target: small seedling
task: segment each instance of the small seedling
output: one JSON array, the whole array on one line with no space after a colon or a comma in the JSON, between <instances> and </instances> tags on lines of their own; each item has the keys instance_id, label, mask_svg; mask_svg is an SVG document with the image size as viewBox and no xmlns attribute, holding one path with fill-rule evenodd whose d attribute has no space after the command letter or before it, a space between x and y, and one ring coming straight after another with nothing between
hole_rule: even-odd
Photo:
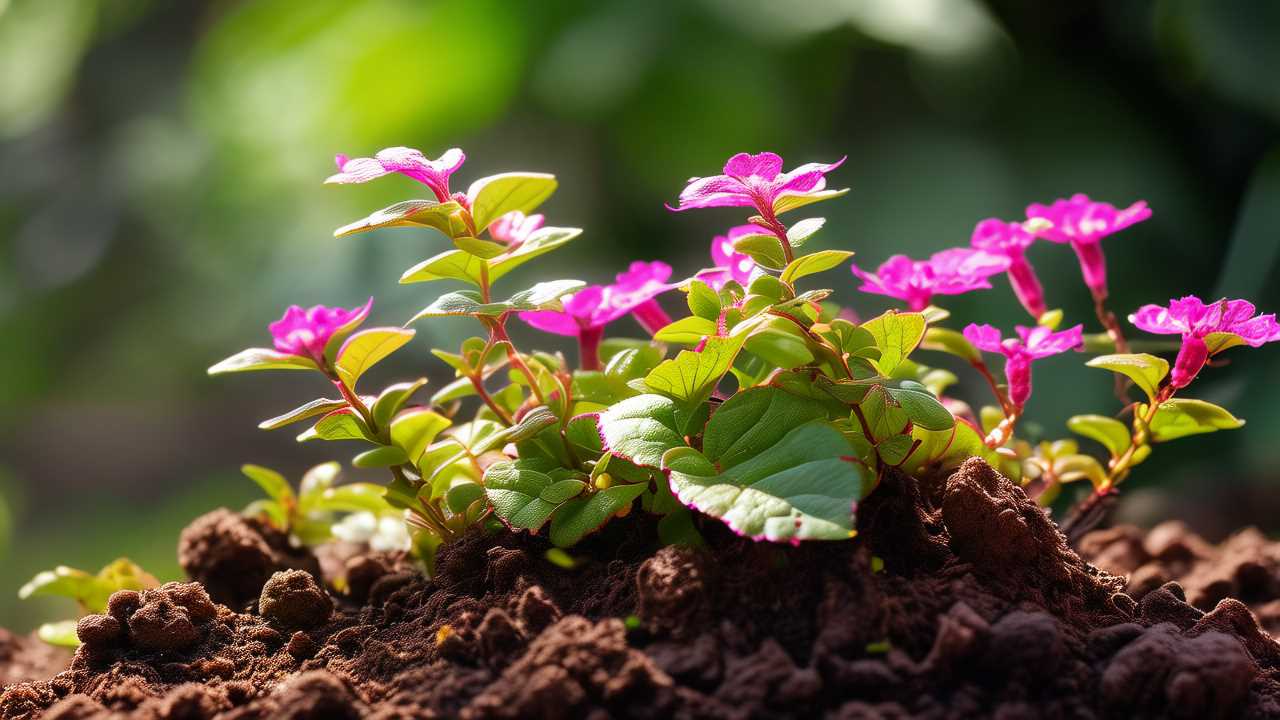
<instances>
[{"instance_id":1,"label":"small seedling","mask_svg":"<svg viewBox=\"0 0 1280 720\"><path fill-rule=\"evenodd\" d=\"M110 595L119 590L142 590L159 586L158 580L127 558L120 558L105 566L95 574L65 566L41 572L20 588L19 597L23 599L39 596L53 596L69 598L76 602L78 617L89 614L105 612ZM47 643L76 648L80 643L76 634L76 618L42 624L36 634Z\"/></svg>"}]
</instances>

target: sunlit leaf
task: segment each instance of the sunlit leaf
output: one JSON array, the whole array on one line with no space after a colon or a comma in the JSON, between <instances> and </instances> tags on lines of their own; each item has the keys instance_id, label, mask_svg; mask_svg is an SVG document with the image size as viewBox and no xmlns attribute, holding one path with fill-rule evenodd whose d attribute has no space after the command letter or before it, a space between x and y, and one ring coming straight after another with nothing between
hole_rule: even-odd
<instances>
[{"instance_id":1,"label":"sunlit leaf","mask_svg":"<svg viewBox=\"0 0 1280 720\"><path fill-rule=\"evenodd\" d=\"M359 378L373 366L410 341L417 332L411 329L392 327L383 327L365 330L355 333L348 339L339 352L335 364L335 368L341 380L350 388L354 389Z\"/></svg>"},{"instance_id":2,"label":"sunlit leaf","mask_svg":"<svg viewBox=\"0 0 1280 720\"><path fill-rule=\"evenodd\" d=\"M793 283L800 278L825 271L838 266L854 254L850 251L827 250L817 252L801 256L792 261L783 271L779 279L786 283Z\"/></svg>"},{"instance_id":3,"label":"sunlit leaf","mask_svg":"<svg viewBox=\"0 0 1280 720\"><path fill-rule=\"evenodd\" d=\"M891 375L894 369L908 357L924 338L927 324L921 313L902 313L891 310L865 323L860 326L871 333L881 353L880 358L875 361L883 375Z\"/></svg>"},{"instance_id":4,"label":"sunlit leaf","mask_svg":"<svg viewBox=\"0 0 1280 720\"><path fill-rule=\"evenodd\" d=\"M372 442L376 440L371 432L362 419L350 408L344 408L334 411L321 418L314 426L297 437L298 442L304 442L316 439L333 440L367 440Z\"/></svg>"},{"instance_id":5,"label":"sunlit leaf","mask_svg":"<svg viewBox=\"0 0 1280 720\"><path fill-rule=\"evenodd\" d=\"M721 378L728 372L744 343L745 336L739 335L726 338L710 337L701 352L681 351L675 358L664 361L645 377L645 384L651 390L676 400L684 410L689 411L707 400L715 389Z\"/></svg>"},{"instance_id":6,"label":"sunlit leaf","mask_svg":"<svg viewBox=\"0 0 1280 720\"><path fill-rule=\"evenodd\" d=\"M793 248L799 248L810 238L820 230L822 229L826 222L825 218L817 217L801 220L792 225L787 231L788 240Z\"/></svg>"},{"instance_id":7,"label":"sunlit leaf","mask_svg":"<svg viewBox=\"0 0 1280 720\"><path fill-rule=\"evenodd\" d=\"M550 533L550 540L559 547L567 547L575 544L588 534L602 526L610 517L626 508L647 489L647 484L623 484L599 491L585 498L576 498L565 503L554 513Z\"/></svg>"},{"instance_id":8,"label":"sunlit leaf","mask_svg":"<svg viewBox=\"0 0 1280 720\"><path fill-rule=\"evenodd\" d=\"M208 369L208 374L213 375L236 372L264 370L319 370L318 366L310 358L283 353L271 349L259 348L249 348L221 361Z\"/></svg>"},{"instance_id":9,"label":"sunlit leaf","mask_svg":"<svg viewBox=\"0 0 1280 720\"><path fill-rule=\"evenodd\" d=\"M449 216L461 208L458 203L451 201L442 204L434 200L419 199L399 202L377 211L366 217L334 230L334 237L341 237L388 227L433 227L449 237L450 231Z\"/></svg>"},{"instance_id":10,"label":"sunlit leaf","mask_svg":"<svg viewBox=\"0 0 1280 720\"><path fill-rule=\"evenodd\" d=\"M467 236L453 238L454 244L465 253L487 260L498 257L507 251L507 246L498 242Z\"/></svg>"},{"instance_id":11,"label":"sunlit leaf","mask_svg":"<svg viewBox=\"0 0 1280 720\"><path fill-rule=\"evenodd\" d=\"M1163 442L1191 435L1214 432L1223 429L1235 429L1244 425L1245 421L1237 418L1224 408L1202 400L1176 398L1162 403L1149 425L1153 441ZM1145 414L1148 408L1144 405L1139 404L1138 408L1139 414Z\"/></svg>"},{"instance_id":12,"label":"sunlit leaf","mask_svg":"<svg viewBox=\"0 0 1280 720\"><path fill-rule=\"evenodd\" d=\"M813 192L800 193L784 192L775 199L773 206L774 213L778 215L811 204L839 197L847 193L849 189L840 189L838 190L825 190Z\"/></svg>"},{"instance_id":13,"label":"sunlit leaf","mask_svg":"<svg viewBox=\"0 0 1280 720\"><path fill-rule=\"evenodd\" d=\"M390 424L390 437L393 444L403 450L410 461L417 463L427 448L439 434L452 424L449 419L427 408L417 408L399 414Z\"/></svg>"},{"instance_id":14,"label":"sunlit leaf","mask_svg":"<svg viewBox=\"0 0 1280 720\"><path fill-rule=\"evenodd\" d=\"M712 320L696 316L688 316L675 321L663 327L655 334L654 339L660 342L688 345L695 345L705 337L714 336L717 332L716 323Z\"/></svg>"},{"instance_id":15,"label":"sunlit leaf","mask_svg":"<svg viewBox=\"0 0 1280 720\"><path fill-rule=\"evenodd\" d=\"M677 417L678 409L676 402L667 397L655 394L644 394L622 401L600 414L598 422L605 450L630 460L639 465L657 468L661 466L662 455L668 450L685 444Z\"/></svg>"},{"instance_id":16,"label":"sunlit leaf","mask_svg":"<svg viewBox=\"0 0 1280 720\"><path fill-rule=\"evenodd\" d=\"M1162 358L1149 354L1116 354L1100 356L1089 360L1086 364L1091 367L1104 368L1128 377L1147 394L1148 398L1153 401L1157 394L1160 382L1165 378L1169 370L1169 363Z\"/></svg>"},{"instance_id":17,"label":"sunlit leaf","mask_svg":"<svg viewBox=\"0 0 1280 720\"><path fill-rule=\"evenodd\" d=\"M294 497L293 491L287 480L279 473L266 467L250 464L246 464L241 467L242 473L255 482L265 493L269 497L282 505L292 501Z\"/></svg>"},{"instance_id":18,"label":"sunlit leaf","mask_svg":"<svg viewBox=\"0 0 1280 720\"><path fill-rule=\"evenodd\" d=\"M403 464L409 461L407 453L401 448L397 446L383 446L360 453L352 459L352 465L359 468L384 468Z\"/></svg>"},{"instance_id":19,"label":"sunlit leaf","mask_svg":"<svg viewBox=\"0 0 1280 720\"><path fill-rule=\"evenodd\" d=\"M399 383L389 386L379 395L370 408L373 421L378 428L385 428L415 392L428 383L427 378L421 378L412 382Z\"/></svg>"},{"instance_id":20,"label":"sunlit leaf","mask_svg":"<svg viewBox=\"0 0 1280 720\"><path fill-rule=\"evenodd\" d=\"M492 221L509 212L518 211L529 213L540 205L556 190L558 184L553 174L512 172L485 177L473 182L466 193L472 204L472 214L476 233L483 232Z\"/></svg>"},{"instance_id":21,"label":"sunlit leaf","mask_svg":"<svg viewBox=\"0 0 1280 720\"><path fill-rule=\"evenodd\" d=\"M1124 424L1113 418L1094 414L1072 416L1066 422L1068 429L1082 436L1090 438L1102 444L1109 452L1112 457L1117 457L1130 447L1132 438L1129 428Z\"/></svg>"},{"instance_id":22,"label":"sunlit leaf","mask_svg":"<svg viewBox=\"0 0 1280 720\"><path fill-rule=\"evenodd\" d=\"M780 242L776 236L760 233L738 237L734 241L733 246L735 251L749 256L758 264L766 268L777 270L782 269L786 263L784 252Z\"/></svg>"},{"instance_id":23,"label":"sunlit leaf","mask_svg":"<svg viewBox=\"0 0 1280 720\"><path fill-rule=\"evenodd\" d=\"M920 347L927 350L944 352L961 358L971 363L976 362L981 359L981 353L964 337L962 333L952 329L930 326L926 332Z\"/></svg>"}]
</instances>

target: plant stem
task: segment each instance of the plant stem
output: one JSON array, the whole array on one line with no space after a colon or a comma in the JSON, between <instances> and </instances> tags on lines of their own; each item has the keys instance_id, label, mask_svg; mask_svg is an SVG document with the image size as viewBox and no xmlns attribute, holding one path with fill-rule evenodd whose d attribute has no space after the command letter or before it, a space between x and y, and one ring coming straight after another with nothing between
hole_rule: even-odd
<instances>
[{"instance_id":1,"label":"plant stem","mask_svg":"<svg viewBox=\"0 0 1280 720\"><path fill-rule=\"evenodd\" d=\"M603 337L603 327L582 327L578 333L579 356L581 370L594 371L601 370L599 351L600 344Z\"/></svg>"},{"instance_id":2,"label":"plant stem","mask_svg":"<svg viewBox=\"0 0 1280 720\"><path fill-rule=\"evenodd\" d=\"M1009 400L1004 392L1000 390L998 383L983 359L979 358L971 361L971 365L983 376L1000 406L1001 410L1007 418L1014 413Z\"/></svg>"},{"instance_id":3,"label":"plant stem","mask_svg":"<svg viewBox=\"0 0 1280 720\"><path fill-rule=\"evenodd\" d=\"M499 418L505 425L510 426L514 424L514 420L506 410L497 404L484 386L482 377L478 375L469 375L468 377L477 393L477 394L483 401Z\"/></svg>"},{"instance_id":4,"label":"plant stem","mask_svg":"<svg viewBox=\"0 0 1280 720\"><path fill-rule=\"evenodd\" d=\"M1095 293L1093 297L1095 313L1115 346L1116 352L1126 354L1130 352L1129 347L1117 318L1105 305L1106 295ZM1114 394L1124 404L1128 403L1127 389L1133 384L1128 378L1118 372L1115 376Z\"/></svg>"}]
</instances>

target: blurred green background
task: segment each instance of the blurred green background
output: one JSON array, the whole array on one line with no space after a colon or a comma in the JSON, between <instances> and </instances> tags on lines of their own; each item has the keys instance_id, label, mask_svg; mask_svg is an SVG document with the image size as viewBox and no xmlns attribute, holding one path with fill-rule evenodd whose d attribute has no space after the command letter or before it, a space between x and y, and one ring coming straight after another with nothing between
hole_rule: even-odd
<instances>
[{"instance_id":1,"label":"blurred green background","mask_svg":"<svg viewBox=\"0 0 1280 720\"><path fill-rule=\"evenodd\" d=\"M1155 218L1107 242L1117 312L1188 292L1249 297L1268 310L1280 308L1275 273L1280 226L1280 4L1241 0L1079 1L1064 4L959 0L720 0L557 2L378 0L171 2L148 0L0 0L0 573L0 625L23 629L66 607L15 599L21 582L56 562L92 569L124 553L164 578L176 578L175 535L190 518L221 503L240 507L255 491L235 470L247 460L298 473L343 446L295 445L290 432L262 433L254 425L323 391L313 378L289 374L210 379L204 368L242 347L267 343L266 326L290 303L354 304L375 294L374 321L398 325L432 298L438 287L396 285L401 270L442 248L431 231L390 230L335 241L330 230L391 202L423 193L402 177L356 187L322 187L336 152L363 156L390 145L410 145L433 156L456 144L469 155L455 185L512 168L555 172L562 189L544 208L553 224L586 227L585 235L553 258L530 264L509 282L565 276L604 281L631 259L667 259L684 275L706 264L709 238L744 217L733 209L674 215L663 209L691 175L713 174L734 151L774 149L793 164L850 156L831 181L853 192L819 209L830 221L815 243L856 249L863 264L965 244L975 222L987 216L1019 217L1024 205L1080 191L1121 204L1146 199ZM1272 380L1280 348L1231 352L1232 369L1209 371L1196 392L1250 420L1246 430L1184 440L1157 453L1129 487L1121 516L1145 522L1180 516L1215 537L1244 522L1277 530L1280 386ZM1073 412L1114 411L1110 378L1069 356L1040 366L1033 418L1055 436ZM1074 257L1062 247L1032 250L1053 304L1093 328ZM471 327L445 320L419 326L419 339L373 380L444 372L426 348L462 339ZM1002 279L994 290L949 302L959 321L1025 322ZM854 294L852 277L843 269L825 276L860 313L878 313L886 303Z\"/></svg>"}]
</instances>

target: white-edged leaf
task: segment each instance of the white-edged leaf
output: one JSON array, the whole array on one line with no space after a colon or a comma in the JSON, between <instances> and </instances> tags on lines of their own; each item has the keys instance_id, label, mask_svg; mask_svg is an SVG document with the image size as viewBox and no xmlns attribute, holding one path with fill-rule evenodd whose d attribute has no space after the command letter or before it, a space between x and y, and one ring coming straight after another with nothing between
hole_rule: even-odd
<instances>
[{"instance_id":1,"label":"white-edged leaf","mask_svg":"<svg viewBox=\"0 0 1280 720\"><path fill-rule=\"evenodd\" d=\"M318 370L319 368L314 361L307 357L288 354L265 348L249 348L223 360L207 369L208 374L213 375L236 372L267 370Z\"/></svg>"}]
</instances>

